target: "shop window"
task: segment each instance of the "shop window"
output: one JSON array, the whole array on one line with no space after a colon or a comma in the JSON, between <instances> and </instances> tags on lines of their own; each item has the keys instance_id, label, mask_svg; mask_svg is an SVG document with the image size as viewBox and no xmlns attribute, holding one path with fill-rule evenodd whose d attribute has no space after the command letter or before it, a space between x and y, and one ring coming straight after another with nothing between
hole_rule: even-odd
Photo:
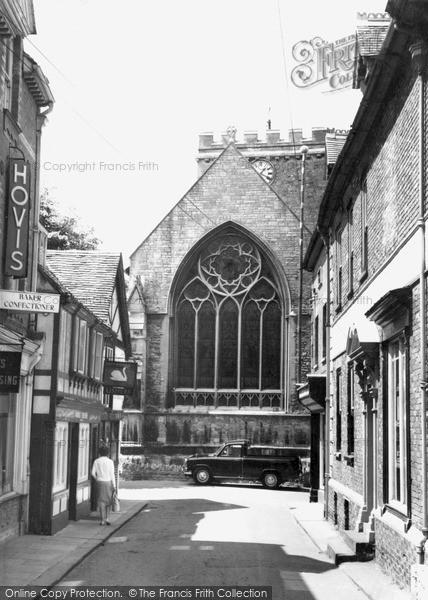
<instances>
[{"instance_id":1,"label":"shop window","mask_svg":"<svg viewBox=\"0 0 428 600\"><path fill-rule=\"evenodd\" d=\"M177 297L176 310L175 385L177 398L184 403L184 390L195 392L195 401L204 397L212 398L208 391L227 390L228 394L221 394L221 401L224 406L236 406L240 390L250 390L255 393L265 390L281 391L281 355L283 351L282 317L282 305L275 278L257 248L250 242L238 235L226 235L218 240L210 243L199 255L189 270ZM273 400L262 398L261 405L265 399L270 404ZM220 393L215 397L220 403ZM197 394L198 390L203 390L204 394ZM261 399L259 395L257 399L258 406Z\"/></svg>"},{"instance_id":2,"label":"shop window","mask_svg":"<svg viewBox=\"0 0 428 600\"><path fill-rule=\"evenodd\" d=\"M342 400L341 396L342 384L342 372L340 368L336 370L336 452L339 453L341 452L342 444L342 408L341 404Z\"/></svg>"},{"instance_id":3,"label":"shop window","mask_svg":"<svg viewBox=\"0 0 428 600\"><path fill-rule=\"evenodd\" d=\"M78 345L78 352L77 369L78 373L83 374L86 372L87 352L87 345L88 329L87 324L84 320L80 319L79 322Z\"/></svg>"},{"instance_id":4,"label":"shop window","mask_svg":"<svg viewBox=\"0 0 428 600\"><path fill-rule=\"evenodd\" d=\"M102 377L102 367L104 346L102 333L96 331L92 331L91 334L90 354L89 359L89 376L100 381Z\"/></svg>"},{"instance_id":5,"label":"shop window","mask_svg":"<svg viewBox=\"0 0 428 600\"><path fill-rule=\"evenodd\" d=\"M388 433L387 437L388 443L388 494L390 502L395 503L404 508L407 504L407 479L408 475L407 454L407 434L408 418L406 402L407 390L405 338L401 337L388 344Z\"/></svg>"},{"instance_id":6,"label":"shop window","mask_svg":"<svg viewBox=\"0 0 428 600\"><path fill-rule=\"evenodd\" d=\"M342 270L342 231L338 230L336 233L335 250L335 254L336 286L335 301L336 307L336 311L340 311L342 307L342 295L343 291Z\"/></svg>"},{"instance_id":7,"label":"shop window","mask_svg":"<svg viewBox=\"0 0 428 600\"><path fill-rule=\"evenodd\" d=\"M3 38L2 41L5 53L5 62L4 73L5 77L4 96L4 108L11 112L12 110L12 96L13 74L13 38Z\"/></svg>"},{"instance_id":8,"label":"shop window","mask_svg":"<svg viewBox=\"0 0 428 600\"><path fill-rule=\"evenodd\" d=\"M351 206L348 211L348 298L352 297L354 290L354 261L353 238L353 233L354 229L353 224L353 207Z\"/></svg>"},{"instance_id":9,"label":"shop window","mask_svg":"<svg viewBox=\"0 0 428 600\"><path fill-rule=\"evenodd\" d=\"M68 365L68 359L67 355L70 350L70 335L69 331L71 331L70 325L71 315L65 311L61 309L60 316L60 324L59 347L59 354L58 367L60 372L66 372Z\"/></svg>"},{"instance_id":10,"label":"shop window","mask_svg":"<svg viewBox=\"0 0 428 600\"><path fill-rule=\"evenodd\" d=\"M82 375L88 374L88 351L89 331L87 322L76 316L74 318L73 338L72 351L72 367L74 371Z\"/></svg>"},{"instance_id":11,"label":"shop window","mask_svg":"<svg viewBox=\"0 0 428 600\"><path fill-rule=\"evenodd\" d=\"M354 417L355 399L355 371L354 366L355 365L351 364L348 369L347 409L347 452L348 456L354 455L355 435L355 421Z\"/></svg>"},{"instance_id":12,"label":"shop window","mask_svg":"<svg viewBox=\"0 0 428 600\"><path fill-rule=\"evenodd\" d=\"M368 271L368 230L367 207L367 182L365 178L361 185L360 197L361 207L361 272L360 276L362 281L367 275Z\"/></svg>"},{"instance_id":13,"label":"shop window","mask_svg":"<svg viewBox=\"0 0 428 600\"><path fill-rule=\"evenodd\" d=\"M328 304L324 303L322 309L322 357L323 361L324 361L326 357L327 337L327 305Z\"/></svg>"},{"instance_id":14,"label":"shop window","mask_svg":"<svg viewBox=\"0 0 428 600\"><path fill-rule=\"evenodd\" d=\"M318 314L315 318L314 323L314 366L318 365L319 357L319 319Z\"/></svg>"},{"instance_id":15,"label":"shop window","mask_svg":"<svg viewBox=\"0 0 428 600\"><path fill-rule=\"evenodd\" d=\"M10 394L0 394L0 454L1 482L0 495L11 491L13 484L13 470L14 444L15 438L14 434L15 428L15 401Z\"/></svg>"},{"instance_id":16,"label":"shop window","mask_svg":"<svg viewBox=\"0 0 428 600\"><path fill-rule=\"evenodd\" d=\"M55 430L54 443L54 453L53 466L54 470L53 479L53 491L56 492L66 489L67 485L68 463L68 438L69 428L67 422L57 422Z\"/></svg>"},{"instance_id":17,"label":"shop window","mask_svg":"<svg viewBox=\"0 0 428 600\"><path fill-rule=\"evenodd\" d=\"M79 437L78 460L78 481L79 483L88 479L89 462L90 432L88 423L80 423L79 428Z\"/></svg>"}]
</instances>

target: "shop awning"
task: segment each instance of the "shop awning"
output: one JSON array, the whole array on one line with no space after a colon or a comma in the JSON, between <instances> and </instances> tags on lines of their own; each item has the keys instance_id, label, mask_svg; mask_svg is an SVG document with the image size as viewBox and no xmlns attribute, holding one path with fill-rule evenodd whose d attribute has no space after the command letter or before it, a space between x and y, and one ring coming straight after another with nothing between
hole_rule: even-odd
<instances>
[{"instance_id":1,"label":"shop awning","mask_svg":"<svg viewBox=\"0 0 428 600\"><path fill-rule=\"evenodd\" d=\"M309 374L307 377L307 383L298 389L298 396L299 402L312 413L321 413L325 412L326 396L326 374Z\"/></svg>"},{"instance_id":2,"label":"shop awning","mask_svg":"<svg viewBox=\"0 0 428 600\"><path fill-rule=\"evenodd\" d=\"M104 418L107 408L99 402L89 400L64 397L59 397L57 400L56 413L56 419L59 420L77 422L99 422Z\"/></svg>"}]
</instances>

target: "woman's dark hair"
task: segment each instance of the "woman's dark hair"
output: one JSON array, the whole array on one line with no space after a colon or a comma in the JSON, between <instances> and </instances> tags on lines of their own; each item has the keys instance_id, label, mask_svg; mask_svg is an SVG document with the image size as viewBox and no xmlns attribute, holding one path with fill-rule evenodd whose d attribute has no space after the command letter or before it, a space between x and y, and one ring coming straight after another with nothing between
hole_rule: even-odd
<instances>
[{"instance_id":1,"label":"woman's dark hair","mask_svg":"<svg viewBox=\"0 0 428 600\"><path fill-rule=\"evenodd\" d=\"M101 446L99 449L99 455L102 456L108 456L109 452L109 447L107 446Z\"/></svg>"}]
</instances>

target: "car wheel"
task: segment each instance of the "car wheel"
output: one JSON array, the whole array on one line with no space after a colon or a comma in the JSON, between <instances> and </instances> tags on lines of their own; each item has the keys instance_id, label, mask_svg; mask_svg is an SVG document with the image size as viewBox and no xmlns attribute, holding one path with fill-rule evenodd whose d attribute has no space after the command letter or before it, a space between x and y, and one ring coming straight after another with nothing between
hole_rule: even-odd
<instances>
[{"instance_id":1,"label":"car wheel","mask_svg":"<svg viewBox=\"0 0 428 600\"><path fill-rule=\"evenodd\" d=\"M202 485L206 485L210 483L212 479L212 478L211 474L207 468L201 468L197 469L193 476L193 478L196 484Z\"/></svg>"},{"instance_id":2,"label":"car wheel","mask_svg":"<svg viewBox=\"0 0 428 600\"><path fill-rule=\"evenodd\" d=\"M273 472L271 472L263 475L262 479L262 483L265 488L273 489L277 489L279 486L281 482L277 474Z\"/></svg>"}]
</instances>

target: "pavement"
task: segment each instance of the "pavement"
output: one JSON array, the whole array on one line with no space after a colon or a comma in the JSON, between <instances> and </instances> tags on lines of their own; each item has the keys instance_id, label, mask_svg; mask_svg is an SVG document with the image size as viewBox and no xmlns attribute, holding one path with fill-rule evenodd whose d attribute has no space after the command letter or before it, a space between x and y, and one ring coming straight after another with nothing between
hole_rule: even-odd
<instances>
[{"instance_id":1,"label":"pavement","mask_svg":"<svg viewBox=\"0 0 428 600\"><path fill-rule=\"evenodd\" d=\"M0 586L38 587L51 588L63 579L70 571L110 538L124 525L147 506L147 502L121 499L121 512L110 513L111 526L99 526L98 513L91 513L89 518L71 523L59 532L51 536L26 535L15 537L0 543ZM401 589L393 583L390 577L383 573L374 561L364 562L343 563L338 567L370 600L411 600L412 596L408 589ZM292 513L297 522L320 550L325 553L329 540L340 537L336 529L323 519L323 502L314 503L296 500L287 502Z\"/></svg>"},{"instance_id":2,"label":"pavement","mask_svg":"<svg viewBox=\"0 0 428 600\"><path fill-rule=\"evenodd\" d=\"M412 594L408 588L402 589L386 574L382 571L375 561L371 560L367 562L344 562L337 567L358 587L372 600L412 600ZM320 501L315 503L303 502L288 503L297 522L312 540L320 551L327 554L327 544L333 541L342 541L340 533L331 523L326 521L323 516L324 505L321 494Z\"/></svg>"},{"instance_id":3,"label":"pavement","mask_svg":"<svg viewBox=\"0 0 428 600\"><path fill-rule=\"evenodd\" d=\"M63 579L71 570L110 538L125 524L147 506L147 502L139 501L121 500L121 511L109 513L110 526L100 526L100 520L98 512L90 513L89 518L73 522L52 536L35 535L27 534L9 539L0 543L0 586L39 587L50 588Z\"/></svg>"}]
</instances>

